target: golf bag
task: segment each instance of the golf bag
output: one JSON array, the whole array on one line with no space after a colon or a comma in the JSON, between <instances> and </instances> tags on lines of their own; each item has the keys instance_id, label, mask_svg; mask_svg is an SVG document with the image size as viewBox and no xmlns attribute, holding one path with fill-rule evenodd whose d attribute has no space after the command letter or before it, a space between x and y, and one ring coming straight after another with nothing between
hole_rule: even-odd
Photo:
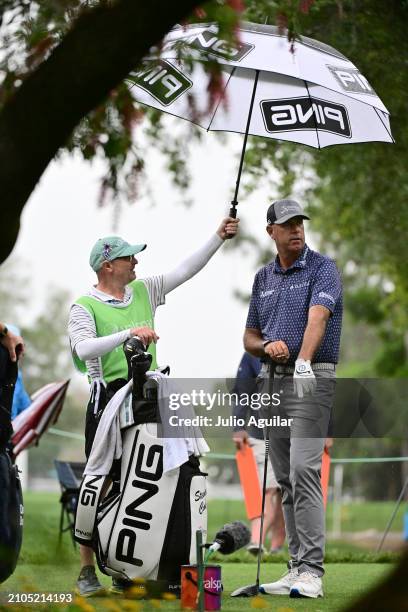
<instances>
[{"instance_id":1,"label":"golf bag","mask_svg":"<svg viewBox=\"0 0 408 612\"><path fill-rule=\"evenodd\" d=\"M163 472L164 441L156 434L160 419L157 398L157 386L144 376L151 363L151 358L137 339L131 339L124 346L129 365L129 373L133 378L133 391L120 408L128 412L127 422L135 421L121 430L122 440L122 452L119 483L114 483L106 498L102 499L106 476L84 476L80 492L75 527L75 537L80 543L93 546L101 571L116 578L129 579L142 578L160 584L160 590L177 592L181 586L180 565L195 563L195 531L200 528L206 531L207 525L206 492L206 476L200 470L198 457L190 456L189 460L178 468Z\"/></svg>"},{"instance_id":2,"label":"golf bag","mask_svg":"<svg viewBox=\"0 0 408 612\"><path fill-rule=\"evenodd\" d=\"M8 351L0 344L0 583L6 580L14 571L17 563L22 541L23 509L23 503L20 480L17 467L12 463L9 445L12 431L11 422L11 410L15 383L17 376L17 363L11 362Z\"/></svg>"}]
</instances>

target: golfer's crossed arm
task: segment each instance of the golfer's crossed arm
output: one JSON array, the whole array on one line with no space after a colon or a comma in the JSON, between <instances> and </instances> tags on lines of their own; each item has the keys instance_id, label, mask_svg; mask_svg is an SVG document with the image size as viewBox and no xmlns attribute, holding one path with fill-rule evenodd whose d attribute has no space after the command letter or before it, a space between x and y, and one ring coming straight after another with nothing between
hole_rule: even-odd
<instances>
[{"instance_id":1,"label":"golfer's crossed arm","mask_svg":"<svg viewBox=\"0 0 408 612\"><path fill-rule=\"evenodd\" d=\"M331 314L329 309L322 305L314 305L309 308L307 325L303 337L302 345L299 353L296 357L296 359L312 360L322 341L326 330L327 323ZM267 356L277 363L286 363L290 356L288 348L284 340L271 341L264 344L264 340L260 329L254 328L246 328L244 335L244 346L247 351L253 355L259 357L263 357Z\"/></svg>"}]
</instances>

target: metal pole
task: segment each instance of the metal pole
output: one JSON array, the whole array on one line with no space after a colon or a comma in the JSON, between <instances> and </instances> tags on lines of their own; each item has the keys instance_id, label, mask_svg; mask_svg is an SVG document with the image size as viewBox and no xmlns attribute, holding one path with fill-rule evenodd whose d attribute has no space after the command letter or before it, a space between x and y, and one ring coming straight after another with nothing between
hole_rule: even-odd
<instances>
[{"instance_id":1,"label":"metal pole","mask_svg":"<svg viewBox=\"0 0 408 612\"><path fill-rule=\"evenodd\" d=\"M253 108L255 96L259 75L259 70L256 71L253 90L248 115L246 127L241 155L237 178L235 191L234 198L231 202L231 207L229 212L229 216L236 219L236 207L238 203L237 199L239 190L241 176L247 141Z\"/></svg>"},{"instance_id":2,"label":"metal pole","mask_svg":"<svg viewBox=\"0 0 408 612\"><path fill-rule=\"evenodd\" d=\"M396 505L390 518L387 525L382 538L377 548L376 552L380 552L386 537L391 527L396 515L400 505L404 497L405 492L408 486L408 477L404 484L401 492L397 501Z\"/></svg>"},{"instance_id":3,"label":"metal pole","mask_svg":"<svg viewBox=\"0 0 408 612\"><path fill-rule=\"evenodd\" d=\"M269 427L264 427L263 431L265 447L263 480L262 493L261 519L260 526L259 543L257 563L256 588L259 594L260 572L260 567L263 542L263 530L265 509L266 489L269 454L269 444L270 436ZM269 366L268 389L270 403L271 402L274 388L274 379L275 365L272 361Z\"/></svg>"},{"instance_id":4,"label":"metal pole","mask_svg":"<svg viewBox=\"0 0 408 612\"><path fill-rule=\"evenodd\" d=\"M204 574L203 553L202 532L199 528L196 532L196 542L197 564L197 606L198 612L205 612L204 601Z\"/></svg>"}]
</instances>

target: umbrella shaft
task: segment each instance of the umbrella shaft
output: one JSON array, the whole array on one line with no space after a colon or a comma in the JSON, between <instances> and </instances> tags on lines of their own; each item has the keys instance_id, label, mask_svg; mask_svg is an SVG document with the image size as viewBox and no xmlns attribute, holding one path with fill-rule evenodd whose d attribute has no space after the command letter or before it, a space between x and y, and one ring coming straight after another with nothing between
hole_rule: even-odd
<instances>
[{"instance_id":1,"label":"umbrella shaft","mask_svg":"<svg viewBox=\"0 0 408 612\"><path fill-rule=\"evenodd\" d=\"M244 137L244 138L237 178L235 192L233 201L231 203L230 216L234 218L236 217L236 207L238 204L238 195L243 164L250 125L252 114L255 96L256 91L258 82L259 74L259 70L256 71L250 105Z\"/></svg>"}]
</instances>

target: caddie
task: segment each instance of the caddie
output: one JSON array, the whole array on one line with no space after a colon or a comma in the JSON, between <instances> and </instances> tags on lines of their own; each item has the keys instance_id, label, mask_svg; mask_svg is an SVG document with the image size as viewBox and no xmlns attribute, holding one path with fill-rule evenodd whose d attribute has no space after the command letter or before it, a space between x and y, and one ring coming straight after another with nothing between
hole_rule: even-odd
<instances>
[{"instance_id":1,"label":"caddie","mask_svg":"<svg viewBox=\"0 0 408 612\"><path fill-rule=\"evenodd\" d=\"M85 439L85 455L89 456L98 423L106 405L120 387L127 382L128 368L122 345L129 337L138 336L148 348L152 356L152 370L157 367L156 344L159 337L154 328L154 316L157 307L165 303L165 295L189 279L202 269L227 238L232 237L237 233L239 220L228 218L223 219L217 231L205 245L169 273L136 280L135 266L138 262L135 256L146 248L146 244L130 244L121 238L114 236L99 239L92 248L89 261L97 276L97 283L73 304L70 311L68 327L71 349L75 364L82 372L87 373L92 388L86 414ZM80 545L81 570L77 582L77 593L86 597L103 594L104 590L96 576L93 552L90 547ZM122 580L113 579L111 592L123 593L126 585Z\"/></svg>"},{"instance_id":2,"label":"caddie","mask_svg":"<svg viewBox=\"0 0 408 612\"><path fill-rule=\"evenodd\" d=\"M265 594L315 598L323 595L322 585L324 548L324 512L320 476L322 455L334 397L334 380L339 351L342 317L342 283L334 261L309 248L305 243L303 220L309 219L297 201L284 199L272 203L267 212L267 232L276 245L277 258L259 270L254 281L244 337L245 349L257 357L268 357L275 363L274 374L267 365L263 368L273 376L273 389L281 394L279 412L282 416L294 419L290 432L279 433L278 429L271 428L270 456L276 477L282 492L282 501L290 558L287 573L278 581L261 585L260 590ZM266 373L265 385L271 384Z\"/></svg>"}]
</instances>

